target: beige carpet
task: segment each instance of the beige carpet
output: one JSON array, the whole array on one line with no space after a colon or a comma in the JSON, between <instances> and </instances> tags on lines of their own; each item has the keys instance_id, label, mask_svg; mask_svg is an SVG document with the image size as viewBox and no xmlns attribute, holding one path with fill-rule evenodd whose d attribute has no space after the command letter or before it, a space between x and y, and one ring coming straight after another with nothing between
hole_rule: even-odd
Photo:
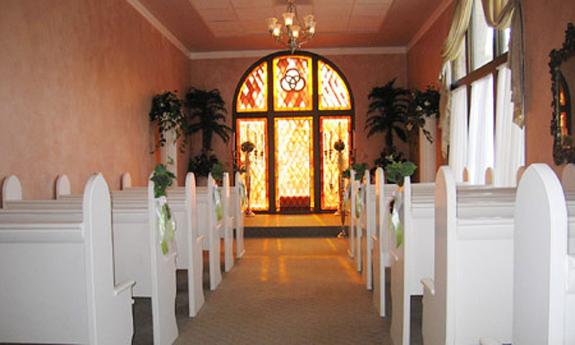
<instances>
[{"instance_id":1,"label":"beige carpet","mask_svg":"<svg viewBox=\"0 0 575 345\"><path fill-rule=\"evenodd\" d=\"M247 252L244 258L238 261L231 272L225 274L220 287L215 291L207 294L206 303L195 319L186 318L187 307L181 305L186 301L185 291L178 291L178 320L180 335L175 344L221 345L264 344L330 345L343 344L390 344L388 321L379 318L372 304L372 293L366 290L360 275L353 269L351 261L345 256L346 241L336 239L318 238L314 239L246 239ZM179 280L179 286L183 289L186 285Z\"/></svg>"}]
</instances>

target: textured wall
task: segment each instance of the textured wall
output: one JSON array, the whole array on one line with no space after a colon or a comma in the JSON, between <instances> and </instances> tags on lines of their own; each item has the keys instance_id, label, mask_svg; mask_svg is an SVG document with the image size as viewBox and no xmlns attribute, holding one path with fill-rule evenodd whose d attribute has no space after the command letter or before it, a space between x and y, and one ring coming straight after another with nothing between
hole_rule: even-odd
<instances>
[{"instance_id":1,"label":"textured wall","mask_svg":"<svg viewBox=\"0 0 575 345\"><path fill-rule=\"evenodd\" d=\"M396 84L405 86L407 82L406 56L402 54L396 55L371 55L325 56L339 67L349 81L354 96L356 109L356 140L358 160L372 165L373 161L384 147L383 136L377 135L366 139L364 129L367 109L369 104L367 96L374 86L380 86L393 78L397 78ZM231 108L236 86L242 75L259 58L238 58L232 59L192 60L191 65L191 85L201 88L210 89L216 88L220 90L229 110L227 124L231 125ZM231 162L231 152L232 144L225 145L218 139L214 139L214 149L220 159L226 162ZM192 144L197 143L192 150L199 151L199 140L195 137ZM405 145L398 145L402 150L406 151Z\"/></svg>"},{"instance_id":2,"label":"textured wall","mask_svg":"<svg viewBox=\"0 0 575 345\"><path fill-rule=\"evenodd\" d=\"M149 153L152 143L148 114L151 97L165 89L183 89L189 82L189 63L187 58L167 41L138 13L124 0L79 1L75 0L4 0L0 13L0 74L2 79L0 85L0 178L15 173L23 180L25 198L51 197L53 192L53 182L57 174L66 173L71 177L73 192L80 192L88 176L95 171L102 171L113 189L119 188L119 176L124 171L131 171L136 184L144 183L155 158Z\"/></svg>"},{"instance_id":3,"label":"textured wall","mask_svg":"<svg viewBox=\"0 0 575 345\"><path fill-rule=\"evenodd\" d=\"M408 52L408 83L410 87L417 88L423 90L429 85L439 86L438 78L441 71L442 62L441 61L441 49L450 27L454 8L453 2L440 16L431 27L421 38ZM446 164L446 160L441 156L441 131L437 125L436 139L434 142L436 146L435 149L436 154L435 161L437 166Z\"/></svg>"}]
</instances>

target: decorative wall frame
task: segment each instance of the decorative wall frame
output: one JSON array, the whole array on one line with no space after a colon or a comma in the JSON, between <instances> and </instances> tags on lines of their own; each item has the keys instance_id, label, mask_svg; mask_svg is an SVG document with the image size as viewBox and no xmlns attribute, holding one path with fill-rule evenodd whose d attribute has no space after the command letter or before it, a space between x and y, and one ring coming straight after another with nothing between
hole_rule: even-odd
<instances>
[{"instance_id":1,"label":"decorative wall frame","mask_svg":"<svg viewBox=\"0 0 575 345\"><path fill-rule=\"evenodd\" d=\"M549 65L551 76L551 87L553 98L552 107L553 111L551 123L551 134L554 138L553 151L553 157L556 164L571 163L575 163L575 117L575 101L575 94L571 94L570 90L575 91L575 27L573 23L569 23L565 32L565 40L561 49L558 50L554 49L549 53L550 59Z\"/></svg>"}]
</instances>

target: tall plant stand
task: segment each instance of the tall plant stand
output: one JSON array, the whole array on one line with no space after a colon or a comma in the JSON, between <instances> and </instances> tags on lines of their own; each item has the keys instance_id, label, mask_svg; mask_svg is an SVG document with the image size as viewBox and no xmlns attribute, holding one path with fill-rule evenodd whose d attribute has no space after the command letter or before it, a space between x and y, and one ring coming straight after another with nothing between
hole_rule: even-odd
<instances>
[{"instance_id":1,"label":"tall plant stand","mask_svg":"<svg viewBox=\"0 0 575 345\"><path fill-rule=\"evenodd\" d=\"M255 215L255 214L251 209L251 184L250 163L250 152L252 151L246 151L244 152L245 156L245 170L246 188L247 202L247 206L245 212L245 216L250 217L256 216Z\"/></svg>"}]
</instances>

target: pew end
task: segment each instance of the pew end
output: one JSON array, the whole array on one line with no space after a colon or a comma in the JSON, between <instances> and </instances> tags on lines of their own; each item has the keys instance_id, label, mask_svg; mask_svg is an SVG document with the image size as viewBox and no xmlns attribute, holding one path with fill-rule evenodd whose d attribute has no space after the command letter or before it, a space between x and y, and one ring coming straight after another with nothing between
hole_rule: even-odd
<instances>
[{"instance_id":1,"label":"pew end","mask_svg":"<svg viewBox=\"0 0 575 345\"><path fill-rule=\"evenodd\" d=\"M55 199L59 199L63 196L66 196L71 195L71 184L69 179L67 175L63 174L62 175L58 175L55 185Z\"/></svg>"},{"instance_id":2,"label":"pew end","mask_svg":"<svg viewBox=\"0 0 575 345\"><path fill-rule=\"evenodd\" d=\"M6 203L10 201L15 201L22 200L22 185L18 177L14 175L10 175L3 180L2 189L2 197L0 201L2 202L1 207L6 209Z\"/></svg>"}]
</instances>

